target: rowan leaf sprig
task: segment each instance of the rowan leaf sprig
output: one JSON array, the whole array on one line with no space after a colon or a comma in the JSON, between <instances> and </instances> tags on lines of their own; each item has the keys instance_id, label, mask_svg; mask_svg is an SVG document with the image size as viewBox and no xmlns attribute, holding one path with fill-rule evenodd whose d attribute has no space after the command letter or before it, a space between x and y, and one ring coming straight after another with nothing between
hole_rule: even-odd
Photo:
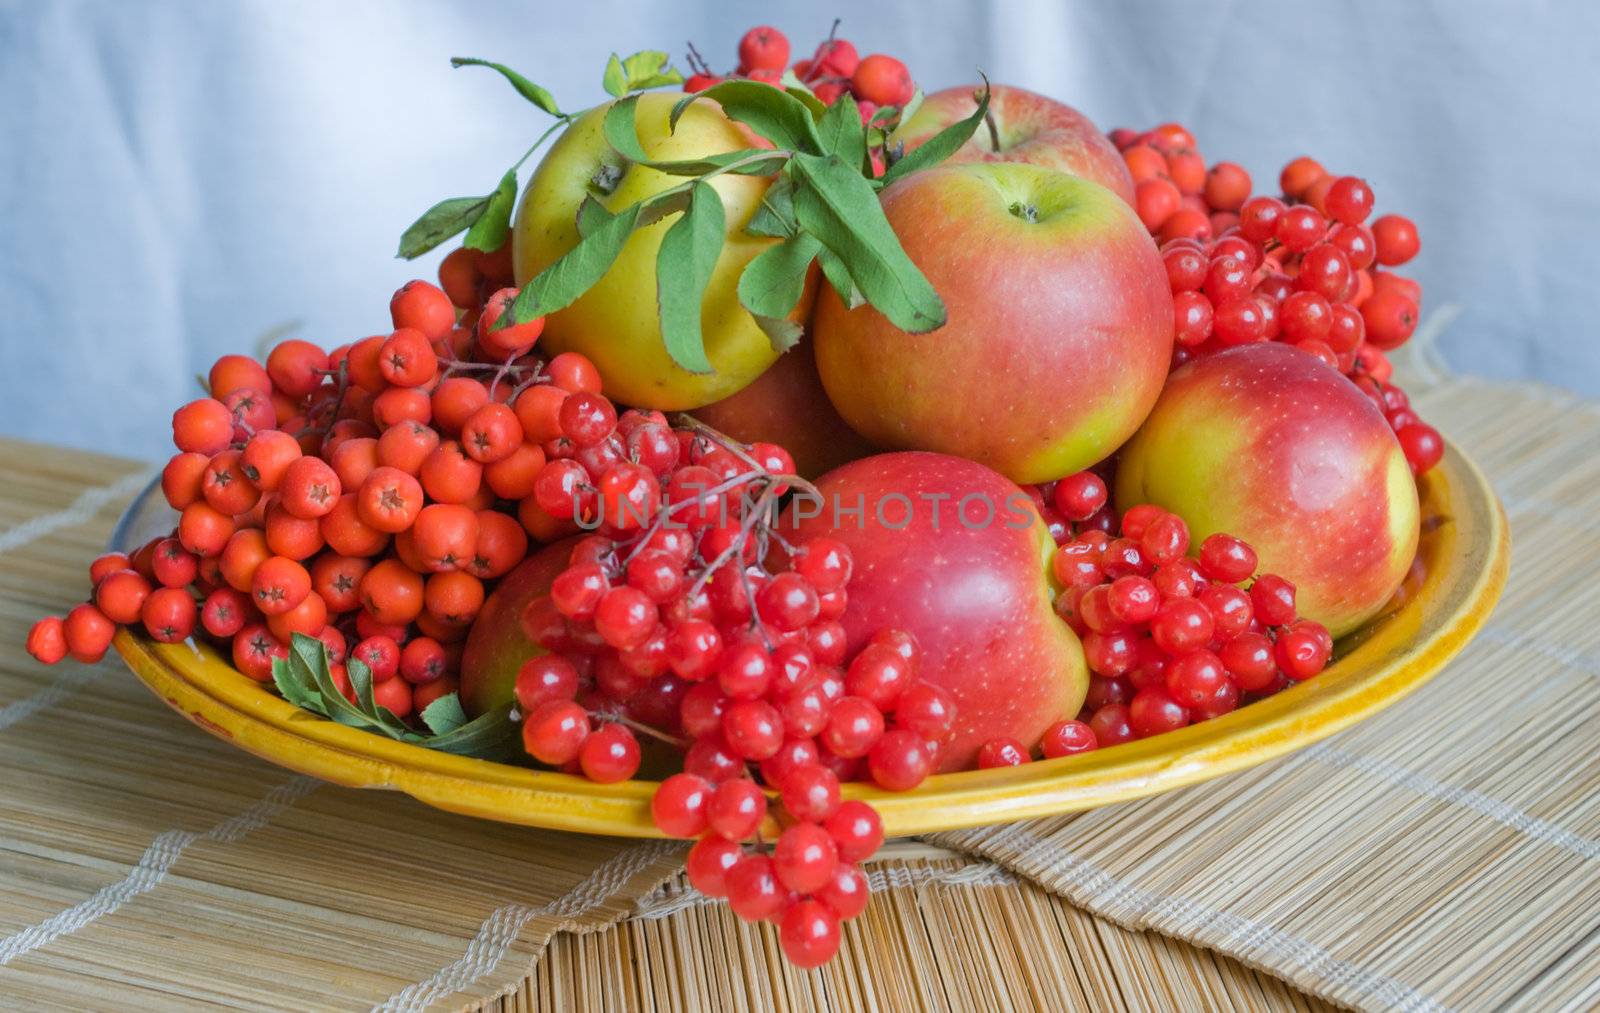
<instances>
[{"instance_id":1,"label":"rowan leaf sprig","mask_svg":"<svg viewBox=\"0 0 1600 1013\"><path fill-rule=\"evenodd\" d=\"M903 156L891 143L893 131L920 99L920 93L903 109L881 109L865 122L848 92L827 107L798 80L786 80L778 87L752 80L728 80L682 98L671 111L669 127L674 130L691 103L714 100L725 114L771 144L686 160L654 161L645 150L635 127L639 91L682 82L664 53L647 50L624 59L612 54L601 83L615 99L608 107L601 127L617 161L606 166L603 193L612 193L635 166L685 178L683 182L614 212L590 196L578 210L578 243L527 283L495 327L527 322L570 306L607 273L634 231L679 214L663 237L655 265L663 345L676 365L695 374L711 372L702 333L701 300L726 238L725 210L711 180L727 174L775 177L744 232L781 240L745 265L737 287L738 298L780 352L794 346L802 326L789 318L803 297L813 263L847 306L870 304L902 330L920 334L941 327L948 317L942 299L905 252L882 211L877 192L899 179L945 160L967 142L988 114L989 90L986 80L974 113ZM400 256L413 258L464 230L473 249L496 249L509 232L518 168L557 129L580 115L562 112L549 92L502 64L458 58L454 65L496 69L522 96L558 120L484 198L453 198L431 207L402 237Z\"/></svg>"}]
</instances>

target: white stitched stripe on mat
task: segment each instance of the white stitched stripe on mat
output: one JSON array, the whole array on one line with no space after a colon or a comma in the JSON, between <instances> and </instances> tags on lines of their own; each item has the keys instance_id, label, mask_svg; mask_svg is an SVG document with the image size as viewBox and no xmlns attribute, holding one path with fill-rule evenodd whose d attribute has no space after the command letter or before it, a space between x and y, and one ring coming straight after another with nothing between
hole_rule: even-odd
<instances>
[{"instance_id":1,"label":"white stitched stripe on mat","mask_svg":"<svg viewBox=\"0 0 1600 1013\"><path fill-rule=\"evenodd\" d=\"M26 954L115 911L128 901L157 887L190 844L200 840L231 843L262 827L280 812L316 788L321 782L313 778L298 776L280 785L246 810L201 833L185 831L167 831L156 838L124 879L101 890L88 899L44 921L22 930L0 941L0 966Z\"/></svg>"},{"instance_id":2,"label":"white stitched stripe on mat","mask_svg":"<svg viewBox=\"0 0 1600 1013\"><path fill-rule=\"evenodd\" d=\"M1502 646L1526 650L1591 677L1600 678L1600 651L1588 651L1549 644L1540 636L1501 629L1495 626L1489 626L1480 631L1479 636L1482 640Z\"/></svg>"},{"instance_id":3,"label":"white stitched stripe on mat","mask_svg":"<svg viewBox=\"0 0 1600 1013\"><path fill-rule=\"evenodd\" d=\"M1304 751L1303 757L1341 769L1349 769L1375 776L1423 795L1477 812L1525 835L1567 850L1585 859L1600 858L1600 842L1585 838L1554 823L1534 816L1508 803L1481 792L1440 782L1395 763L1374 757L1357 754L1325 745L1318 745Z\"/></svg>"},{"instance_id":4,"label":"white stitched stripe on mat","mask_svg":"<svg viewBox=\"0 0 1600 1013\"><path fill-rule=\"evenodd\" d=\"M995 886L1015 884L1018 878L1007 870L988 862L977 862L954 869L893 865L868 871L867 880L871 891L927 885ZM705 895L684 882L681 874L639 901L629 920L658 920L687 909L715 903L717 899Z\"/></svg>"},{"instance_id":5,"label":"white stitched stripe on mat","mask_svg":"<svg viewBox=\"0 0 1600 1013\"><path fill-rule=\"evenodd\" d=\"M1376 999L1388 1009L1441 1011L1447 1008L1408 985L1336 957L1316 945L1278 929L1223 910L1206 907L1182 897L1161 894L1117 879L1089 862L1074 857L1057 843L1040 837L1019 826L992 839L996 842L1020 842L1026 849L1011 863L1019 866L1037 857L1044 867L1035 873L1023 872L1048 883L1047 888L1057 893L1060 887L1080 889L1106 910L1120 904L1131 905L1144 918L1174 917L1189 923L1184 931L1210 926L1227 933L1222 941L1204 943L1219 950L1240 955L1247 960L1270 961L1275 968L1287 963L1295 970L1303 969L1322 979Z\"/></svg>"},{"instance_id":6,"label":"white stitched stripe on mat","mask_svg":"<svg viewBox=\"0 0 1600 1013\"><path fill-rule=\"evenodd\" d=\"M31 695L15 701L0 708L0 730L4 730L68 698L107 674L107 668L102 665L86 666L68 664L53 681Z\"/></svg>"},{"instance_id":7,"label":"white stitched stripe on mat","mask_svg":"<svg viewBox=\"0 0 1600 1013\"><path fill-rule=\"evenodd\" d=\"M149 483L155 473L150 470L128 475L109 485L84 491L67 507L60 511L32 518L0 533L0 553L10 552L57 530L86 523L107 505L136 493Z\"/></svg>"},{"instance_id":8,"label":"white stitched stripe on mat","mask_svg":"<svg viewBox=\"0 0 1600 1013\"><path fill-rule=\"evenodd\" d=\"M612 897L633 877L663 855L682 848L682 842L658 841L625 849L597 868L571 892L546 905L536 907L520 904L508 904L497 909L484 921L460 958L423 980L406 987L374 1007L374 1011L421 1011L442 997L465 988L494 971L527 923L537 917L555 915L570 920L593 909Z\"/></svg>"}]
</instances>

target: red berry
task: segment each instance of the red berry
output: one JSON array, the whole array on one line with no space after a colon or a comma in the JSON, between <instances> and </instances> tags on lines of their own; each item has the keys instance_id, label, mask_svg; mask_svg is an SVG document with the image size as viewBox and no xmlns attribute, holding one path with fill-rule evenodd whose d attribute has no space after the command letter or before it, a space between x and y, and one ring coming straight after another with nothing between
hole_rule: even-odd
<instances>
[{"instance_id":1,"label":"red berry","mask_svg":"<svg viewBox=\"0 0 1600 1013\"><path fill-rule=\"evenodd\" d=\"M856 866L841 859L831 879L813 894L813 898L824 905L841 920L849 920L859 915L864 909L869 898L869 886L867 878Z\"/></svg>"},{"instance_id":2,"label":"red berry","mask_svg":"<svg viewBox=\"0 0 1600 1013\"><path fill-rule=\"evenodd\" d=\"M39 620L32 626L26 640L26 648L29 654L42 664L51 665L58 663L67 655L68 650L63 621L60 617L50 616Z\"/></svg>"},{"instance_id":3,"label":"red berry","mask_svg":"<svg viewBox=\"0 0 1600 1013\"><path fill-rule=\"evenodd\" d=\"M769 26L761 26L749 30L741 39L738 46L739 64L742 71L758 69L769 69L781 71L789 64L790 44L785 35L777 29Z\"/></svg>"},{"instance_id":4,"label":"red berry","mask_svg":"<svg viewBox=\"0 0 1600 1013\"><path fill-rule=\"evenodd\" d=\"M782 744L784 736L784 728L781 715L772 705L762 700L736 699L723 711L722 730L728 744L737 755L746 760L760 760L774 755Z\"/></svg>"},{"instance_id":5,"label":"red berry","mask_svg":"<svg viewBox=\"0 0 1600 1013\"><path fill-rule=\"evenodd\" d=\"M1397 215L1384 215L1373 222L1371 226L1376 246L1376 259L1378 263L1387 266L1394 266L1406 263L1416 255L1420 248L1420 242L1416 226L1410 219Z\"/></svg>"},{"instance_id":6,"label":"red berry","mask_svg":"<svg viewBox=\"0 0 1600 1013\"><path fill-rule=\"evenodd\" d=\"M523 741L527 752L542 763L558 767L576 759L590 733L588 713L573 700L548 700L526 716L523 727Z\"/></svg>"},{"instance_id":7,"label":"red berry","mask_svg":"<svg viewBox=\"0 0 1600 1013\"><path fill-rule=\"evenodd\" d=\"M786 892L779 882L771 858L760 854L751 854L742 858L725 876L729 906L740 919L753 922L766 920L775 916L781 911L786 900ZM692 836L686 833L673 836Z\"/></svg>"},{"instance_id":8,"label":"red berry","mask_svg":"<svg viewBox=\"0 0 1600 1013\"><path fill-rule=\"evenodd\" d=\"M1057 510L1067 519L1073 521L1083 521L1092 516L1106 504L1108 494L1104 481L1092 472L1084 471L1065 477L1057 482L1052 493L1052 501Z\"/></svg>"},{"instance_id":9,"label":"red berry","mask_svg":"<svg viewBox=\"0 0 1600 1013\"><path fill-rule=\"evenodd\" d=\"M1147 686L1137 692L1128 706L1128 721L1134 733L1139 739L1184 727L1190 720L1189 712L1162 686Z\"/></svg>"},{"instance_id":10,"label":"red berry","mask_svg":"<svg viewBox=\"0 0 1600 1013\"><path fill-rule=\"evenodd\" d=\"M709 835L702 838L691 848L686 861L686 869L690 884L701 893L711 897L726 897L728 889L726 879L729 872L743 857L743 850L738 843L716 835Z\"/></svg>"},{"instance_id":11,"label":"red berry","mask_svg":"<svg viewBox=\"0 0 1600 1013\"><path fill-rule=\"evenodd\" d=\"M735 778L719 785L713 794L707 808L708 826L713 833L732 841L744 840L754 835L767 813L767 798L758 786L748 778Z\"/></svg>"},{"instance_id":12,"label":"red berry","mask_svg":"<svg viewBox=\"0 0 1600 1013\"><path fill-rule=\"evenodd\" d=\"M816 821L828 819L840 809L840 781L835 772L817 762L793 766L779 787L784 807L794 819Z\"/></svg>"},{"instance_id":13,"label":"red berry","mask_svg":"<svg viewBox=\"0 0 1600 1013\"><path fill-rule=\"evenodd\" d=\"M1014 738L1000 738L986 742L981 746L977 756L977 765L981 770L1005 766L1018 766L1029 762L1031 758L1025 746Z\"/></svg>"},{"instance_id":14,"label":"red berry","mask_svg":"<svg viewBox=\"0 0 1600 1013\"><path fill-rule=\"evenodd\" d=\"M955 702L947 691L931 683L920 681L907 688L900 696L896 704L895 717L897 724L913 731L924 740L940 740L948 736L953 727L956 714Z\"/></svg>"},{"instance_id":15,"label":"red berry","mask_svg":"<svg viewBox=\"0 0 1600 1013\"><path fill-rule=\"evenodd\" d=\"M1395 432L1412 473L1420 475L1434 467L1442 458L1444 451L1444 441L1436 429L1424 423L1417 422L1404 425Z\"/></svg>"},{"instance_id":16,"label":"red berry","mask_svg":"<svg viewBox=\"0 0 1600 1013\"><path fill-rule=\"evenodd\" d=\"M801 894L809 894L825 885L831 878L838 863L838 854L832 837L819 823L801 822L790 826L782 832L775 846L773 857L774 869L781 884L787 888Z\"/></svg>"},{"instance_id":17,"label":"red berry","mask_svg":"<svg viewBox=\"0 0 1600 1013\"><path fill-rule=\"evenodd\" d=\"M1202 574L1209 579L1230 583L1237 583L1249 579L1254 573L1258 562L1256 554L1248 544L1233 536L1221 533L1216 533L1207 537L1201 544L1199 556L1199 566Z\"/></svg>"},{"instance_id":18,"label":"red berry","mask_svg":"<svg viewBox=\"0 0 1600 1013\"><path fill-rule=\"evenodd\" d=\"M1084 722L1073 720L1063 720L1053 724L1046 729L1040 743L1042 754L1047 758L1056 758L1088 751L1097 748L1098 743L1092 728Z\"/></svg>"},{"instance_id":19,"label":"red berry","mask_svg":"<svg viewBox=\"0 0 1600 1013\"><path fill-rule=\"evenodd\" d=\"M1328 189L1323 199L1323 205L1329 217L1347 225L1358 225L1371 213L1375 199L1371 189L1363 179L1351 176L1344 176L1335 180Z\"/></svg>"},{"instance_id":20,"label":"red berry","mask_svg":"<svg viewBox=\"0 0 1600 1013\"><path fill-rule=\"evenodd\" d=\"M865 699L882 712L892 711L901 694L911 682L912 672L910 663L889 646L881 644L869 644L851 661L846 674L846 688L851 695Z\"/></svg>"},{"instance_id":21,"label":"red berry","mask_svg":"<svg viewBox=\"0 0 1600 1013\"><path fill-rule=\"evenodd\" d=\"M605 724L587 736L580 749L578 758L582 772L589 779L598 783L614 783L629 779L638 771L641 760L640 746L632 731L620 724Z\"/></svg>"},{"instance_id":22,"label":"red berry","mask_svg":"<svg viewBox=\"0 0 1600 1013\"><path fill-rule=\"evenodd\" d=\"M690 838L700 836L705 830L708 818L707 811L713 788L708 781L692 774L678 773L663 780L652 798L651 807L653 820L659 830L671 837Z\"/></svg>"},{"instance_id":23,"label":"red berry","mask_svg":"<svg viewBox=\"0 0 1600 1013\"><path fill-rule=\"evenodd\" d=\"M1274 655L1278 668L1291 679L1302 682L1321 672L1326 665L1330 654L1329 644L1314 630L1297 626L1286 630L1280 634L1275 644Z\"/></svg>"},{"instance_id":24,"label":"red berry","mask_svg":"<svg viewBox=\"0 0 1600 1013\"><path fill-rule=\"evenodd\" d=\"M1205 607L1193 598L1179 597L1164 601L1151 621L1150 630L1155 643L1169 654L1180 656L1205 646L1211 639L1214 628L1213 617Z\"/></svg>"},{"instance_id":25,"label":"red berry","mask_svg":"<svg viewBox=\"0 0 1600 1013\"><path fill-rule=\"evenodd\" d=\"M880 815L867 803L857 799L836 804L834 811L824 819L824 825L835 843L840 861L854 863L863 861L876 852L883 842L884 833Z\"/></svg>"},{"instance_id":26,"label":"red berry","mask_svg":"<svg viewBox=\"0 0 1600 1013\"><path fill-rule=\"evenodd\" d=\"M893 57L882 54L872 54L861 59L851 77L851 89L856 98L875 103L879 106L903 106L911 99L916 89L910 74L904 63Z\"/></svg>"},{"instance_id":27,"label":"red berry","mask_svg":"<svg viewBox=\"0 0 1600 1013\"><path fill-rule=\"evenodd\" d=\"M851 759L865 756L883 734L885 725L882 711L870 701L857 696L846 696L836 701L826 726L820 734L821 743L832 753L842 758Z\"/></svg>"},{"instance_id":28,"label":"red berry","mask_svg":"<svg viewBox=\"0 0 1600 1013\"><path fill-rule=\"evenodd\" d=\"M1272 641L1262 634L1246 632L1221 645L1218 656L1239 689L1247 691L1258 691L1271 684L1278 674Z\"/></svg>"},{"instance_id":29,"label":"red berry","mask_svg":"<svg viewBox=\"0 0 1600 1013\"><path fill-rule=\"evenodd\" d=\"M820 901L807 899L794 904L783 913L780 923L779 940L786 958L799 968L814 968L826 963L837 952L840 941L839 920L834 911Z\"/></svg>"},{"instance_id":30,"label":"red berry","mask_svg":"<svg viewBox=\"0 0 1600 1013\"><path fill-rule=\"evenodd\" d=\"M868 754L868 767L874 781L882 788L892 791L906 791L916 787L932 772L932 759L926 748L923 737L908 729L897 728L885 732Z\"/></svg>"}]
</instances>

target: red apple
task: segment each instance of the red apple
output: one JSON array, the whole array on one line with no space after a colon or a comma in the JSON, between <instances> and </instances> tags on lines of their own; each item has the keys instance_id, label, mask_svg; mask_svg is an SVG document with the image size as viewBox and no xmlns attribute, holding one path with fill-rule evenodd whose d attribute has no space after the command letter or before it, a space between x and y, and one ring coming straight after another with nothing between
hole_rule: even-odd
<instances>
[{"instance_id":1,"label":"red apple","mask_svg":"<svg viewBox=\"0 0 1600 1013\"><path fill-rule=\"evenodd\" d=\"M742 391L692 412L701 421L742 442L768 441L784 447L793 457L799 474L809 479L847 462L874 453L874 448L842 420L829 400L817 372L811 341L807 337Z\"/></svg>"},{"instance_id":2,"label":"red apple","mask_svg":"<svg viewBox=\"0 0 1600 1013\"><path fill-rule=\"evenodd\" d=\"M852 652L881 628L911 631L921 646L919 676L947 689L957 702L957 731L938 756L940 770L968 769L983 742L1009 736L1033 747L1051 722L1078 714L1087 688L1087 671L1078 639L1052 609L1055 593L1050 564L1055 545L1027 495L1010 480L975 462L941 454L908 452L874 455L845 465L818 480L823 503L797 503L786 520L798 521L798 541L826 533L846 543L855 563L843 621ZM849 512L859 503L864 509L859 517Z\"/></svg>"},{"instance_id":3,"label":"red apple","mask_svg":"<svg viewBox=\"0 0 1600 1013\"><path fill-rule=\"evenodd\" d=\"M1246 540L1258 552L1260 571L1278 574L1296 583L1300 613L1325 625L1336 636L1350 631L1379 611L1399 587L1415 555L1420 531L1417 489L1398 442L1377 406L1346 378L1314 356L1278 342L1240 346L1198 359L1176 370L1148 420L1120 456L1116 487L1118 509L1149 501L1181 515L1190 526L1193 545L1221 530Z\"/></svg>"},{"instance_id":4,"label":"red apple","mask_svg":"<svg viewBox=\"0 0 1600 1013\"><path fill-rule=\"evenodd\" d=\"M998 85L991 88L989 115L993 128L981 124L972 138L950 158L949 163L980 162L1021 162L1058 170L1102 184L1132 206L1136 189L1128 168L1115 146L1088 118L1071 106L1020 88ZM976 108L975 94L981 87L971 85L946 89L928 96L894 137L903 141L910 152L946 127L972 115Z\"/></svg>"},{"instance_id":5,"label":"red apple","mask_svg":"<svg viewBox=\"0 0 1600 1013\"><path fill-rule=\"evenodd\" d=\"M884 211L908 254L940 293L948 309L948 323L924 335L902 332L868 304L849 310L828 285L822 286L813 323L818 368L828 395L848 425L879 446L936 451L972 458L1021 483L1044 482L1081 470L1109 455L1137 429L1159 394L1169 368L1173 342L1173 303L1165 270L1153 241L1131 209L1101 185L1034 165L995 163L935 167L900 179L881 194Z\"/></svg>"},{"instance_id":6,"label":"red apple","mask_svg":"<svg viewBox=\"0 0 1600 1013\"><path fill-rule=\"evenodd\" d=\"M467 714L475 716L511 700L518 671L524 660L545 652L526 637L519 619L529 601L548 592L551 582L567 566L574 539L565 539L537 550L503 578L481 609L465 644L460 669L460 698Z\"/></svg>"}]
</instances>

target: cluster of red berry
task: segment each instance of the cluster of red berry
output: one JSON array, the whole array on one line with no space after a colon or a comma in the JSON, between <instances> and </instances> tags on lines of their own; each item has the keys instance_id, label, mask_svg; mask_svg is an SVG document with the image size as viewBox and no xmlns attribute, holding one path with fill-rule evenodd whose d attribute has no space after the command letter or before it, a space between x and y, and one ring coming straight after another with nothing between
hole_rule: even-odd
<instances>
[{"instance_id":1,"label":"cluster of red berry","mask_svg":"<svg viewBox=\"0 0 1600 1013\"><path fill-rule=\"evenodd\" d=\"M802 967L823 963L838 947L840 921L856 916L867 899L866 881L856 864L874 851L883 834L876 813L863 803L840 804L840 782L867 776L887 790L910 790L928 777L953 729L955 705L945 690L916 678L917 648L909 633L884 629L849 660L842 625L853 561L846 545L824 536L794 546L782 537L775 508L784 492L805 484L782 449L768 443L742 447L690 421L667 435L637 497L613 503L604 476L594 490L585 474L549 487L551 512L592 509L600 530L579 540L547 593L530 601L521 618L526 635L550 652L525 661L514 684L526 750L538 761L606 783L634 776L642 760L636 731L683 749L682 771L661 783L651 807L659 829L676 837L702 837L688 860L691 881L707 895L727 898L742 918L777 920L785 953ZM781 800L787 823L769 854L743 849L767 819L768 799L755 777ZM647 428L663 424L631 410L614 423L632 448ZM599 398L597 413L610 421L609 403Z\"/></svg>"},{"instance_id":2,"label":"cluster of red berry","mask_svg":"<svg viewBox=\"0 0 1600 1013\"><path fill-rule=\"evenodd\" d=\"M695 72L685 81L685 91L699 92L729 77L761 81L779 87L787 68L827 106L848 90L857 102L864 122L869 121L881 107L904 107L915 95L915 84L904 62L885 54L871 54L862 58L853 44L831 32L808 59L800 59L790 66L791 47L788 38L776 28L764 26L751 29L739 40L739 64L733 75L718 75L693 48L688 59Z\"/></svg>"},{"instance_id":3,"label":"cluster of red berry","mask_svg":"<svg viewBox=\"0 0 1600 1013\"><path fill-rule=\"evenodd\" d=\"M530 354L543 322L495 330L491 326L513 292L508 250L487 253L454 252L440 271L451 294L424 281L410 282L390 300L394 330L325 352L304 340L283 341L260 363L241 355L222 356L208 373L209 396L184 405L173 416L174 455L163 469L160 488L179 516L175 530L128 555L109 554L92 565L93 598L61 619L48 617L35 626L28 645L41 661L96 660L106 651L117 624L142 623L150 637L171 643L201 632L227 648L240 671L265 683L295 632L321 639L328 647L334 681L351 696L345 658L359 656L373 671L375 702L403 719L454 690L462 643L491 583L525 558L531 533L542 540L558 533L559 523L533 506L533 483L547 459L536 433L565 398L599 389L598 371L579 355L558 356L546 362Z\"/></svg>"},{"instance_id":4,"label":"cluster of red berry","mask_svg":"<svg viewBox=\"0 0 1600 1013\"><path fill-rule=\"evenodd\" d=\"M1173 366L1227 346L1272 340L1287 342L1318 356L1353 379L1386 415L1415 474L1421 474L1436 464L1444 452L1441 436L1417 416L1403 390L1391 382L1392 368L1386 354L1408 341L1417 325L1421 296L1419 283L1384 269L1409 262L1421 248L1415 224L1401 215L1384 215L1366 225L1374 207L1374 193L1363 178L1330 174L1315 160L1300 156L1286 165L1279 178L1282 196L1252 195L1252 178L1242 166L1226 161L1207 166L1189 130L1171 122L1144 133L1121 129L1111 133L1136 183L1136 211L1161 246L1175 300L1177 349Z\"/></svg>"},{"instance_id":5,"label":"cluster of red berry","mask_svg":"<svg viewBox=\"0 0 1600 1013\"><path fill-rule=\"evenodd\" d=\"M1147 737L1230 712L1249 700L1266 696L1320 673L1331 658L1333 640L1323 625L1296 617L1295 585L1280 576L1256 573L1257 553L1244 541L1221 532L1205 538L1191 559L1190 533L1183 519L1149 504L1132 507L1119 520L1108 506L1105 479L1088 470L1035 489L1058 542L1052 570L1063 587L1055 608L1081 639L1092 677L1085 704L1076 721L1053 726L1043 746L1046 756ZM1019 743L1003 740L986 745L980 766L1024 762L1028 755Z\"/></svg>"}]
</instances>

